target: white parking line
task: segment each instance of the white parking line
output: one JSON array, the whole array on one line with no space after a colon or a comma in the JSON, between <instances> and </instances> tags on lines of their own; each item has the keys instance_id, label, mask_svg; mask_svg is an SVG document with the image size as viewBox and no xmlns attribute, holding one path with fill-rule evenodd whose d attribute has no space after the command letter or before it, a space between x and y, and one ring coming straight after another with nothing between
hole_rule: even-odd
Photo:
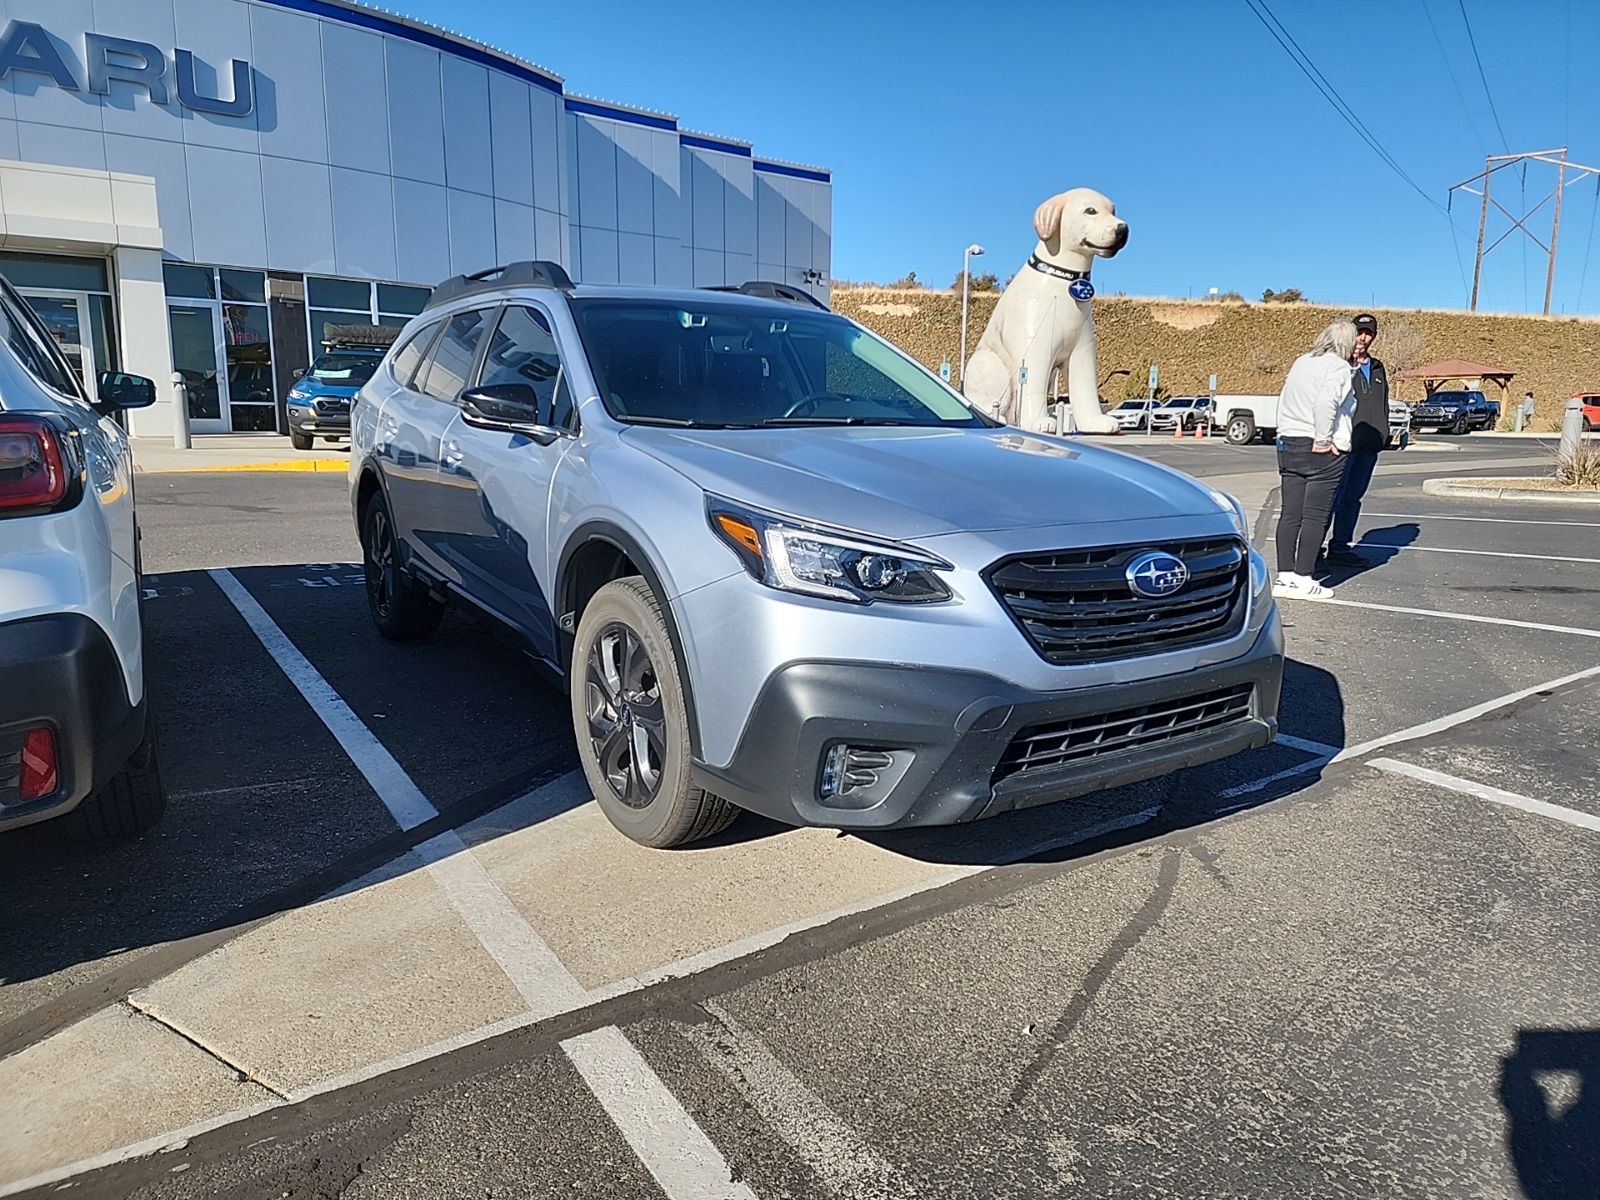
<instances>
[{"instance_id":1,"label":"white parking line","mask_svg":"<svg viewBox=\"0 0 1600 1200\"><path fill-rule=\"evenodd\" d=\"M708 1001L701 1006L714 1020L704 1024L678 1024L678 1031L697 1049L703 1059L730 1083L802 1161L809 1165L830 1192L844 1200L898 1200L912 1192L896 1170L857 1135L827 1104L779 1061L756 1036L745 1030L721 1007Z\"/></svg>"},{"instance_id":2,"label":"white parking line","mask_svg":"<svg viewBox=\"0 0 1600 1200\"><path fill-rule=\"evenodd\" d=\"M562 1048L621 1133L667 1196L675 1200L758 1200L746 1185L735 1181L723 1156L623 1033L612 1025L562 1042Z\"/></svg>"},{"instance_id":3,"label":"white parking line","mask_svg":"<svg viewBox=\"0 0 1600 1200\"><path fill-rule=\"evenodd\" d=\"M749 1189L733 1182L729 1164L620 1031L611 1026L562 1044L562 1048L642 1162L671 1200L707 1197L755 1200ZM511 902L453 830L422 844L415 850L451 904L518 991L532 1013L548 1015L576 1008L587 1001L587 992ZM411 827L438 814L392 756L228 570L209 572L402 827Z\"/></svg>"},{"instance_id":4,"label":"white parking line","mask_svg":"<svg viewBox=\"0 0 1600 1200\"><path fill-rule=\"evenodd\" d=\"M207 573L237 610L315 714L330 731L403 831L438 816L438 810L426 799L388 751L294 645L229 570L218 568Z\"/></svg>"},{"instance_id":5,"label":"white parking line","mask_svg":"<svg viewBox=\"0 0 1600 1200\"><path fill-rule=\"evenodd\" d=\"M1558 633L1600 639L1600 629L1559 625L1468 613L1381 604L1373 602L1343 600L1335 596L1317 600L1303 600L1302 603L1322 604L1475 623L1504 626L1535 631Z\"/></svg>"},{"instance_id":6,"label":"white parking line","mask_svg":"<svg viewBox=\"0 0 1600 1200\"><path fill-rule=\"evenodd\" d=\"M1550 521L1522 518L1499 518L1452 515L1429 515L1384 513L1362 511L1363 518L1397 519L1415 521L1458 521L1476 523L1505 523L1510 524L1590 528L1600 528L1600 522Z\"/></svg>"},{"instance_id":7,"label":"white parking line","mask_svg":"<svg viewBox=\"0 0 1600 1200\"><path fill-rule=\"evenodd\" d=\"M1600 816L1549 803L1455 776L1392 759L1381 758L1371 760L1367 765L1379 770L1412 778L1494 803L1518 809L1585 829L1600 832Z\"/></svg>"},{"instance_id":8,"label":"white parking line","mask_svg":"<svg viewBox=\"0 0 1600 1200\"><path fill-rule=\"evenodd\" d=\"M1600 564L1600 558L1489 551L1412 545L1393 545L1380 542L1369 542L1361 541L1356 548L1391 550L1404 553L1419 552L1530 560L1565 563Z\"/></svg>"},{"instance_id":9,"label":"white parking line","mask_svg":"<svg viewBox=\"0 0 1600 1200\"><path fill-rule=\"evenodd\" d=\"M1331 757L1342 748L1325 743L1297 737L1279 732L1274 742L1309 753Z\"/></svg>"},{"instance_id":10,"label":"white parking line","mask_svg":"<svg viewBox=\"0 0 1600 1200\"><path fill-rule=\"evenodd\" d=\"M1219 795L1225 799L1255 793L1280 780L1320 769L1329 764L1365 756L1379 749L1439 733L1530 697L1600 675L1600 664L1550 681L1520 690L1396 732L1378 737L1340 751L1331 756L1319 758L1222 791Z\"/></svg>"}]
</instances>

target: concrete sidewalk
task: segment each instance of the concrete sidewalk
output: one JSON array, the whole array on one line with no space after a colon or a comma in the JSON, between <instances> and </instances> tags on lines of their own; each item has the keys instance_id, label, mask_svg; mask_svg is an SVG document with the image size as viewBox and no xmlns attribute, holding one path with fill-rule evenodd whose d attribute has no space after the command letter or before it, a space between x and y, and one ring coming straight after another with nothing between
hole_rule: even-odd
<instances>
[{"instance_id":1,"label":"concrete sidewalk","mask_svg":"<svg viewBox=\"0 0 1600 1200\"><path fill-rule=\"evenodd\" d=\"M334 443L318 440L310 450L295 450L287 437L270 434L194 435L190 450L176 449L169 438L132 438L136 471L141 473L269 471L302 471L345 472L348 467L348 441Z\"/></svg>"}]
</instances>

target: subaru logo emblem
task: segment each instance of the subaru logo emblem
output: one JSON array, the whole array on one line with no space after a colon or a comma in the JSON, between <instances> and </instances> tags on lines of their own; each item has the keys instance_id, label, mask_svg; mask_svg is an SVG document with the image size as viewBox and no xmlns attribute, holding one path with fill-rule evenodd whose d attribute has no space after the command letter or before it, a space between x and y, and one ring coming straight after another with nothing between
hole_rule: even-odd
<instances>
[{"instance_id":1,"label":"subaru logo emblem","mask_svg":"<svg viewBox=\"0 0 1600 1200\"><path fill-rule=\"evenodd\" d=\"M1169 553L1154 551L1138 555L1126 568L1125 577L1131 591L1138 596L1154 599L1170 596L1181 590L1189 581L1189 569L1182 560Z\"/></svg>"}]
</instances>

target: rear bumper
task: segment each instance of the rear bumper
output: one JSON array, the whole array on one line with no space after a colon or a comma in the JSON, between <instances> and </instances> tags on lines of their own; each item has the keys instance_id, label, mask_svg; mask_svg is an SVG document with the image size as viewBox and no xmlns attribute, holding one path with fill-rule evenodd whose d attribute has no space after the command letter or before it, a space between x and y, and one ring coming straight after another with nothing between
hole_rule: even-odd
<instances>
[{"instance_id":1,"label":"rear bumper","mask_svg":"<svg viewBox=\"0 0 1600 1200\"><path fill-rule=\"evenodd\" d=\"M82 614L58 613L0 624L0 830L41 821L69 812L119 771L142 742L145 725L145 704L130 705L122 671L111 643L99 625ZM59 778L56 793L25 803L18 803L21 742L28 729L43 724L55 733Z\"/></svg>"},{"instance_id":2,"label":"rear bumper","mask_svg":"<svg viewBox=\"0 0 1600 1200\"><path fill-rule=\"evenodd\" d=\"M731 762L724 769L695 764L697 784L744 807L790 823L858 829L954 824L1127 784L1269 744L1275 737L1283 668L1283 631L1274 613L1247 654L1223 664L1150 680L1052 693L1034 693L979 673L899 666L812 661L792 663L775 674L760 695ZM1060 765L1003 773L996 771L1018 734L1061 723L1183 701L1231 689L1248 689L1248 710L1227 723L1149 744L1085 757ZM830 748L841 743L896 752L896 765L886 774L895 781L866 808L836 797L825 802L819 788L821 765Z\"/></svg>"}]
</instances>

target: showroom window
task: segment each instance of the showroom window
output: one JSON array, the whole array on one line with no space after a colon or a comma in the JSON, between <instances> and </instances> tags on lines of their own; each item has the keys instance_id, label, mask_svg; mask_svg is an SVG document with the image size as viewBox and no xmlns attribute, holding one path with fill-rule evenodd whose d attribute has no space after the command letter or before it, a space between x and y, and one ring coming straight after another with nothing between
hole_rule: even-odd
<instances>
[{"instance_id":1,"label":"showroom window","mask_svg":"<svg viewBox=\"0 0 1600 1200\"><path fill-rule=\"evenodd\" d=\"M272 366L272 341L264 272L169 262L163 265L175 370L184 377L191 423L196 432L278 432L278 417Z\"/></svg>"},{"instance_id":2,"label":"showroom window","mask_svg":"<svg viewBox=\"0 0 1600 1200\"><path fill-rule=\"evenodd\" d=\"M107 260L102 258L0 251L0 271L26 299L92 395L96 393L91 381L97 372L118 369L116 326Z\"/></svg>"},{"instance_id":3,"label":"showroom window","mask_svg":"<svg viewBox=\"0 0 1600 1200\"><path fill-rule=\"evenodd\" d=\"M324 350L330 338L329 327L345 325L378 325L398 330L422 310L431 293L431 289L404 285L309 276L305 279L310 353L313 359Z\"/></svg>"}]
</instances>

